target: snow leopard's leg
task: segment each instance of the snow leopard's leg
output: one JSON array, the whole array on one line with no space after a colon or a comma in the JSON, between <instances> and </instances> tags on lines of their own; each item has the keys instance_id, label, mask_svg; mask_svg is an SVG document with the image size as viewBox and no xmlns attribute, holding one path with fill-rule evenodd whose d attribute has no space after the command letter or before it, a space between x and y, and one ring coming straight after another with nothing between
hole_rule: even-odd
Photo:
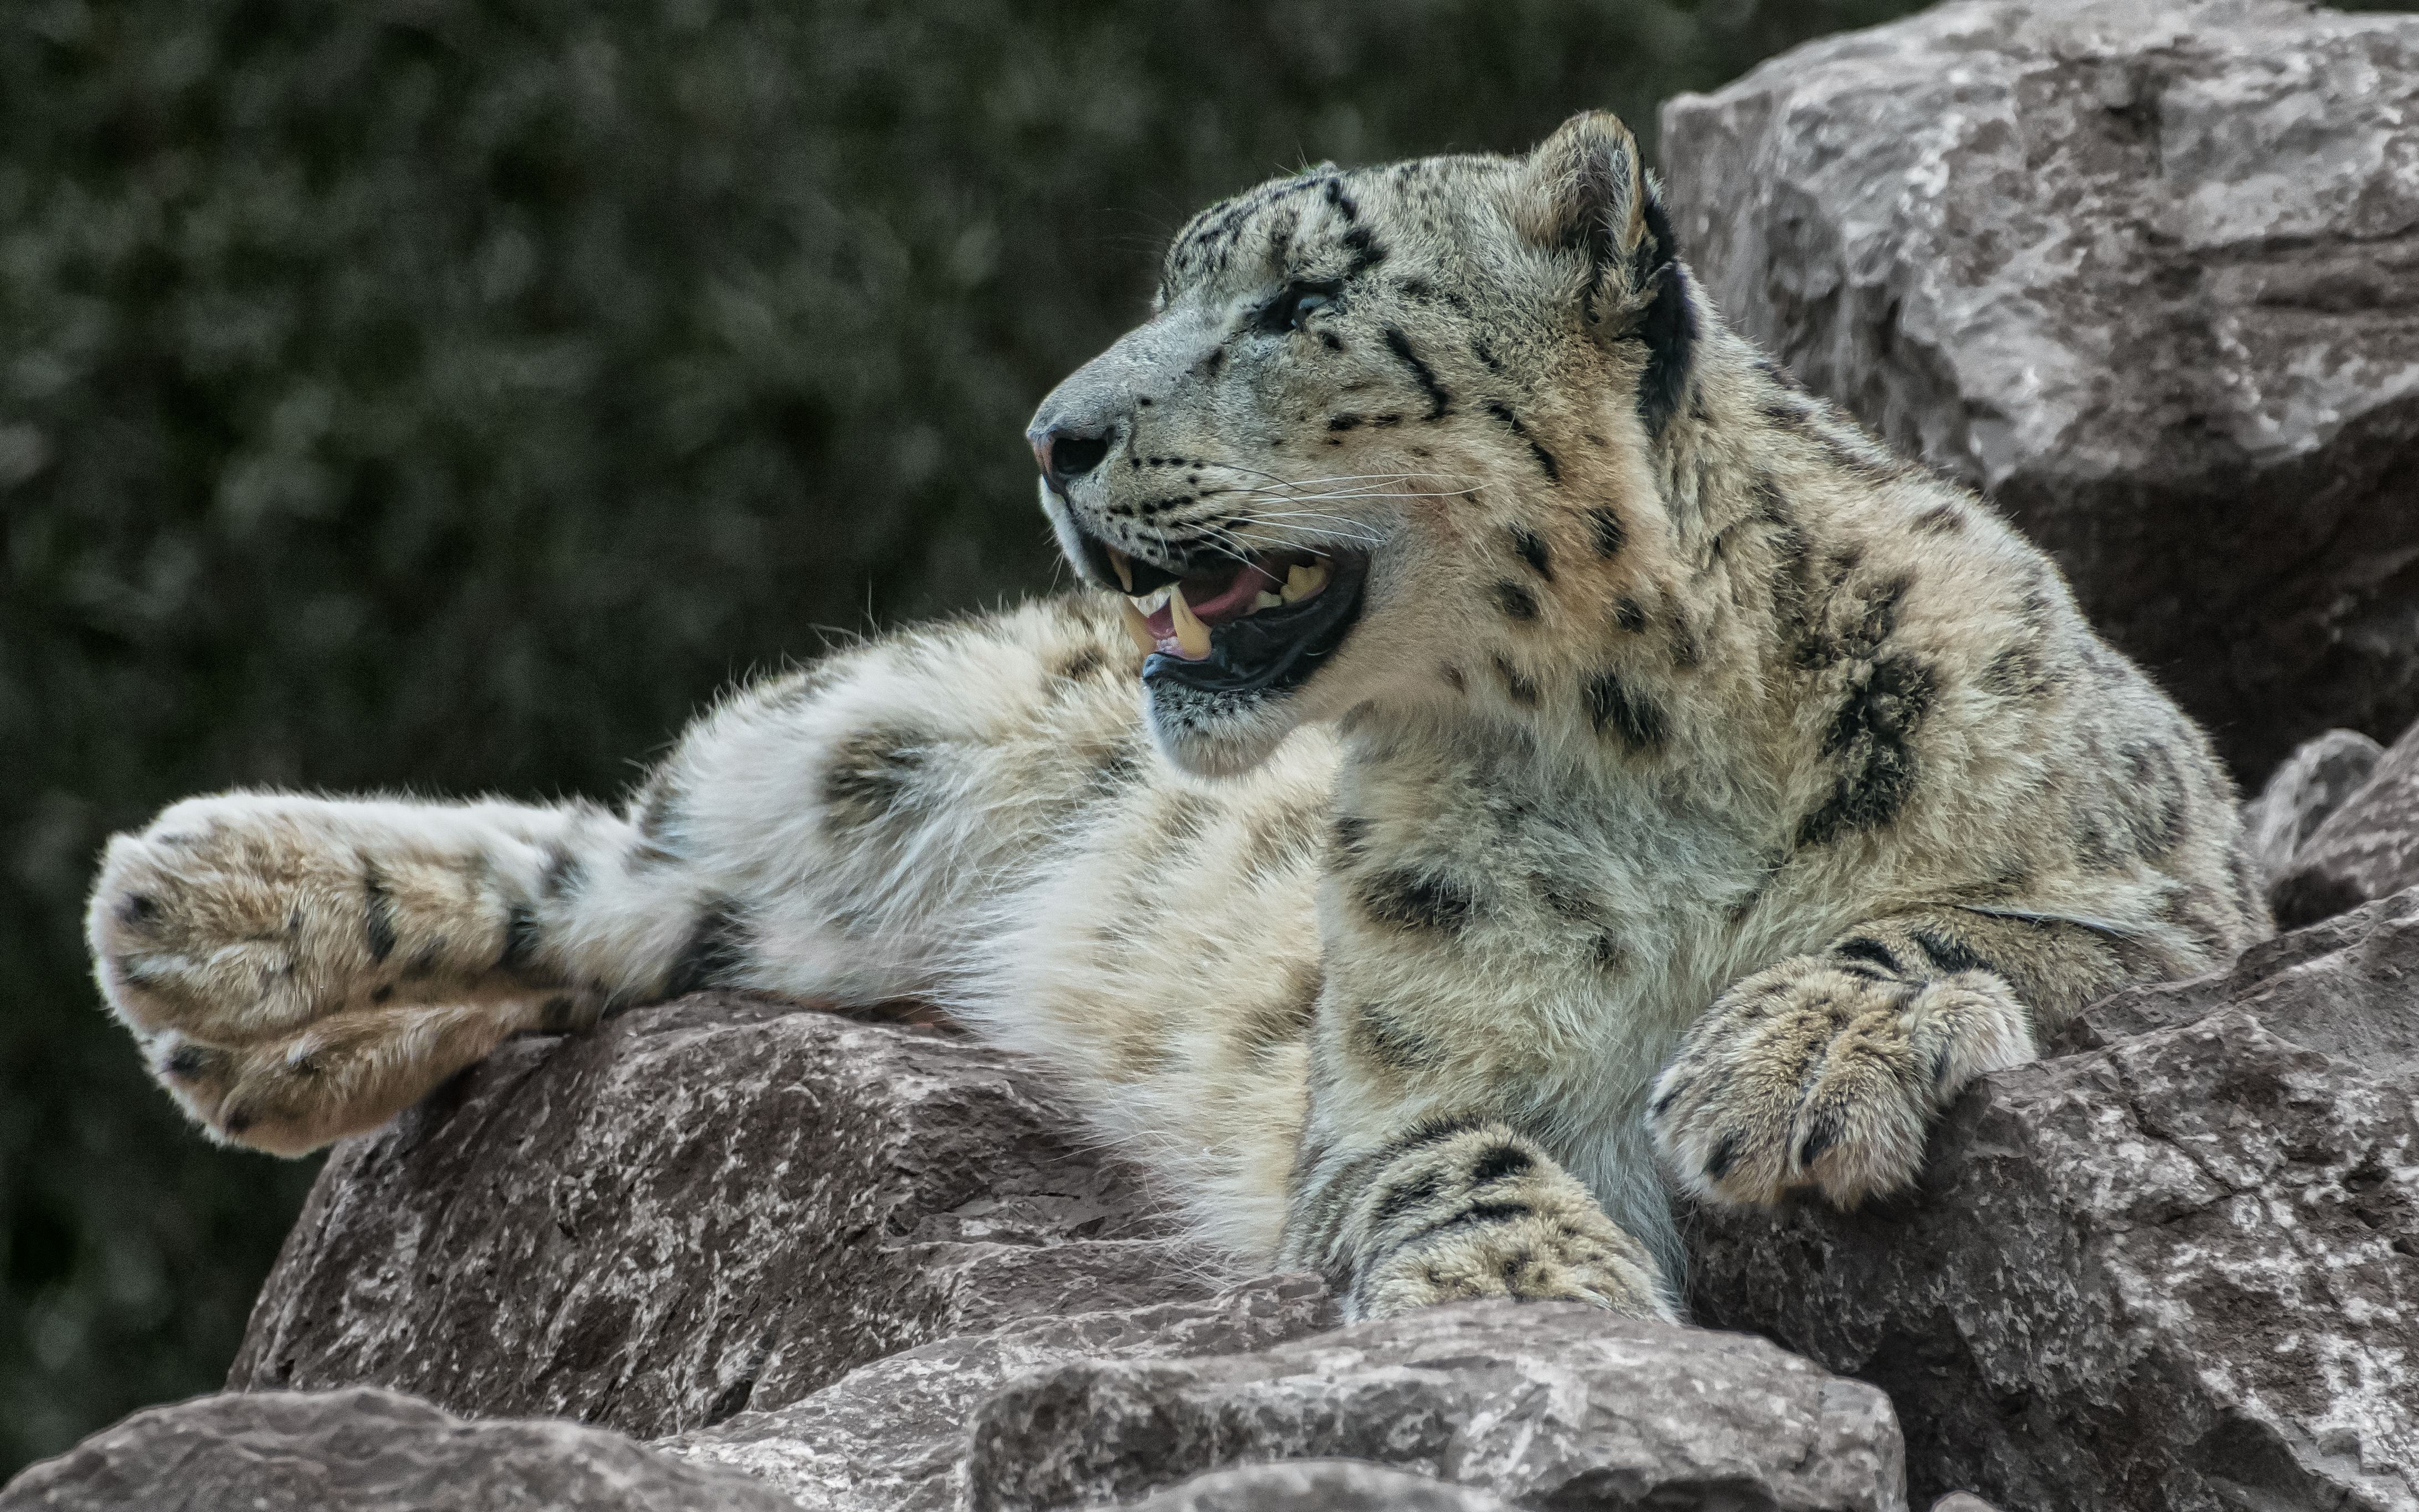
<instances>
[{"instance_id":1,"label":"snow leopard's leg","mask_svg":"<svg viewBox=\"0 0 2419 1512\"><path fill-rule=\"evenodd\" d=\"M749 986L858 1003L930 989L942 976L947 926L1007 885L1136 741L1132 641L1096 609L1062 601L871 643L742 693L700 720L619 816L586 804L433 803L240 793L186 801L110 845L86 920L101 987L164 1087L219 1138L296 1153L379 1123L515 1031L583 1026L608 1003L645 1001L708 985Z\"/></svg>"},{"instance_id":2,"label":"snow leopard's leg","mask_svg":"<svg viewBox=\"0 0 2419 1512\"><path fill-rule=\"evenodd\" d=\"M1538 1143L1503 1121L1483 1116L1441 1117L1401 1126L1393 1137L1366 1148L1325 1144L1314 1111L1314 1135L1302 1148L1283 1255L1285 1262L1321 1271L1342 1283L1348 1319L1389 1317L1419 1306L1482 1297L1585 1301L1628 1316L1676 1320L1679 1315L1669 1279L1645 1243L1612 1221L1595 1196Z\"/></svg>"},{"instance_id":3,"label":"snow leopard's leg","mask_svg":"<svg viewBox=\"0 0 2419 1512\"><path fill-rule=\"evenodd\" d=\"M1967 1084L1982 1074L2036 1057L2035 1021L2051 1027L2101 994L2131 980L2181 974L2180 962L2138 960L2142 950L2158 949L2077 924L1942 907L1879 918L1846 933L1822 952L1787 960L1735 983L1694 1024L1654 1088L1648 1118L1663 1158L1684 1185L1704 1199L1769 1205L1792 1189L1815 1189L1842 1208L1909 1186L1918 1173L1931 1123Z\"/></svg>"},{"instance_id":4,"label":"snow leopard's leg","mask_svg":"<svg viewBox=\"0 0 2419 1512\"><path fill-rule=\"evenodd\" d=\"M191 1115L221 1138L294 1154L381 1121L517 1029L575 1027L593 1021L606 996L635 985L632 971L661 976L655 939L619 940L619 949L564 952L547 933L568 885L629 844L631 825L590 805L442 804L236 792L176 804L141 833L112 840L86 919L98 977L111 1006L135 1035L153 1073Z\"/></svg>"}]
</instances>

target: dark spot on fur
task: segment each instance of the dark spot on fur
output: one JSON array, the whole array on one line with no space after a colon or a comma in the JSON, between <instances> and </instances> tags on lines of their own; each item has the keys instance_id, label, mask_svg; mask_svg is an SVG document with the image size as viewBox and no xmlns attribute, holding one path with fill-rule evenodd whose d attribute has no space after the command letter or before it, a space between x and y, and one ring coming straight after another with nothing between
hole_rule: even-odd
<instances>
[{"instance_id":1,"label":"dark spot on fur","mask_svg":"<svg viewBox=\"0 0 2419 1512\"><path fill-rule=\"evenodd\" d=\"M1525 707L1535 707L1540 701L1540 689L1535 681L1521 672L1504 656L1499 654L1492 658L1493 667L1508 696L1513 702Z\"/></svg>"},{"instance_id":2,"label":"dark spot on fur","mask_svg":"<svg viewBox=\"0 0 2419 1512\"><path fill-rule=\"evenodd\" d=\"M568 995L557 995L548 998L542 1007L540 1014L540 1027L544 1032L558 1033L568 1032L578 1026L580 1015L578 1001Z\"/></svg>"},{"instance_id":3,"label":"dark spot on fur","mask_svg":"<svg viewBox=\"0 0 2419 1512\"><path fill-rule=\"evenodd\" d=\"M1512 526L1509 531L1514 550L1532 570L1548 582L1553 581L1554 577L1549 550L1545 541L1533 532L1519 526Z\"/></svg>"},{"instance_id":4,"label":"dark spot on fur","mask_svg":"<svg viewBox=\"0 0 2419 1512\"><path fill-rule=\"evenodd\" d=\"M1341 238L1341 244L1350 256L1343 277L1348 282L1361 276L1385 260L1388 255L1386 250L1377 239L1373 229L1365 224L1356 224Z\"/></svg>"},{"instance_id":5,"label":"dark spot on fur","mask_svg":"<svg viewBox=\"0 0 2419 1512\"><path fill-rule=\"evenodd\" d=\"M534 910L527 904L516 903L508 909L502 943L495 967L498 971L514 971L532 959L540 942L540 929Z\"/></svg>"},{"instance_id":6,"label":"dark spot on fur","mask_svg":"<svg viewBox=\"0 0 2419 1512\"><path fill-rule=\"evenodd\" d=\"M1834 955L1871 963L1892 976L1900 975L1902 968L1897 959L1883 943L1869 936L1856 936L1834 946L1830 951Z\"/></svg>"},{"instance_id":7,"label":"dark spot on fur","mask_svg":"<svg viewBox=\"0 0 2419 1512\"><path fill-rule=\"evenodd\" d=\"M1990 961L1950 937L1929 930L1916 929L1908 932L1908 938L1926 957L1936 971L1950 975L1972 970L1995 971L1995 966Z\"/></svg>"},{"instance_id":8,"label":"dark spot on fur","mask_svg":"<svg viewBox=\"0 0 2419 1512\"><path fill-rule=\"evenodd\" d=\"M116 916L120 922L129 927L146 930L159 919L162 910L157 899L147 893L133 893L125 898L117 908Z\"/></svg>"},{"instance_id":9,"label":"dark spot on fur","mask_svg":"<svg viewBox=\"0 0 2419 1512\"><path fill-rule=\"evenodd\" d=\"M1255 1005L1237 1017L1234 1033L1238 1047L1249 1054L1260 1054L1301 1041L1308 1035L1321 986L1320 971L1315 964L1302 963L1290 974L1280 996Z\"/></svg>"},{"instance_id":10,"label":"dark spot on fur","mask_svg":"<svg viewBox=\"0 0 2419 1512\"><path fill-rule=\"evenodd\" d=\"M2054 686L2054 680L2044 672L2040 656L2030 644L2020 643L2006 647L1995 656L1979 680L1984 689L2001 697L2011 698L2038 697Z\"/></svg>"},{"instance_id":11,"label":"dark spot on fur","mask_svg":"<svg viewBox=\"0 0 2419 1512\"><path fill-rule=\"evenodd\" d=\"M1452 396L1399 328L1390 326L1383 331L1383 339L1390 352L1410 371L1414 380L1429 400L1431 408L1424 419L1432 422L1449 415Z\"/></svg>"},{"instance_id":12,"label":"dark spot on fur","mask_svg":"<svg viewBox=\"0 0 2419 1512\"><path fill-rule=\"evenodd\" d=\"M744 932L729 903L716 903L702 913L692 929L690 936L669 974L665 995L673 998L732 982L747 959Z\"/></svg>"},{"instance_id":13,"label":"dark spot on fur","mask_svg":"<svg viewBox=\"0 0 2419 1512\"><path fill-rule=\"evenodd\" d=\"M1097 647L1085 647L1064 659L1054 669L1053 676L1063 682L1078 682L1094 675L1108 668L1109 664L1105 655Z\"/></svg>"},{"instance_id":14,"label":"dark spot on fur","mask_svg":"<svg viewBox=\"0 0 2419 1512\"><path fill-rule=\"evenodd\" d=\"M546 862L539 880L539 896L548 900L559 900L577 893L584 884L585 865L566 842L553 840L546 847Z\"/></svg>"},{"instance_id":15,"label":"dark spot on fur","mask_svg":"<svg viewBox=\"0 0 2419 1512\"><path fill-rule=\"evenodd\" d=\"M1340 413L1331 417L1326 427L1330 432L1340 432L1348 431L1357 427L1363 423L1363 416L1351 413Z\"/></svg>"},{"instance_id":16,"label":"dark spot on fur","mask_svg":"<svg viewBox=\"0 0 2419 1512\"><path fill-rule=\"evenodd\" d=\"M1355 1041L1367 1058L1397 1072L1412 1072L1439 1064L1443 1057L1432 1043L1376 1004L1364 1004L1354 1010L1351 1020Z\"/></svg>"},{"instance_id":17,"label":"dark spot on fur","mask_svg":"<svg viewBox=\"0 0 2419 1512\"><path fill-rule=\"evenodd\" d=\"M910 799L912 784L925 764L924 736L909 732L879 726L851 733L834 746L823 781L824 803L836 824L854 825L873 822L890 813Z\"/></svg>"},{"instance_id":18,"label":"dark spot on fur","mask_svg":"<svg viewBox=\"0 0 2419 1512\"><path fill-rule=\"evenodd\" d=\"M1628 689L1615 673L1608 670L1594 676L1585 687L1585 698L1592 725L1600 736L1610 730L1629 750L1649 751L1662 745L1668 733L1667 720L1660 707L1652 701Z\"/></svg>"},{"instance_id":19,"label":"dark spot on fur","mask_svg":"<svg viewBox=\"0 0 2419 1512\"><path fill-rule=\"evenodd\" d=\"M1795 1156L1799 1169L1807 1169L1825 1152L1836 1144L1841 1132L1839 1121L1834 1116L1826 1115L1818 1119L1800 1143Z\"/></svg>"},{"instance_id":20,"label":"dark spot on fur","mask_svg":"<svg viewBox=\"0 0 2419 1512\"><path fill-rule=\"evenodd\" d=\"M1643 609L1632 599L1625 597L1617 602L1614 612L1615 623L1624 630L1630 633L1639 633L1644 629L1647 622Z\"/></svg>"},{"instance_id":21,"label":"dark spot on fur","mask_svg":"<svg viewBox=\"0 0 2419 1512\"><path fill-rule=\"evenodd\" d=\"M206 1070L209 1057L199 1045L180 1044L162 1059L160 1069L162 1073L182 1080L189 1080L198 1076Z\"/></svg>"},{"instance_id":22,"label":"dark spot on fur","mask_svg":"<svg viewBox=\"0 0 2419 1512\"><path fill-rule=\"evenodd\" d=\"M1601 558L1610 559L1618 555L1626 545L1626 529L1618 513L1611 506L1592 506L1585 512L1595 551Z\"/></svg>"},{"instance_id":23,"label":"dark spot on fur","mask_svg":"<svg viewBox=\"0 0 2419 1512\"><path fill-rule=\"evenodd\" d=\"M1437 1173L1431 1171L1421 1173L1407 1180L1388 1188L1374 1206L1371 1212L1372 1226L1382 1229L1394 1222L1433 1203L1441 1196L1441 1181Z\"/></svg>"},{"instance_id":24,"label":"dark spot on fur","mask_svg":"<svg viewBox=\"0 0 2419 1512\"><path fill-rule=\"evenodd\" d=\"M1483 340L1473 339L1471 344L1471 349L1479 362L1491 372L1499 373L1502 372L1502 363Z\"/></svg>"},{"instance_id":25,"label":"dark spot on fur","mask_svg":"<svg viewBox=\"0 0 2419 1512\"><path fill-rule=\"evenodd\" d=\"M1915 529L1920 532L1934 534L1948 534L1959 532L1964 527L1963 512L1953 503L1940 503L1917 516L1913 523Z\"/></svg>"},{"instance_id":26,"label":"dark spot on fur","mask_svg":"<svg viewBox=\"0 0 2419 1512\"><path fill-rule=\"evenodd\" d=\"M1365 819L1351 814L1339 814L1333 820L1332 841L1335 850L1348 860L1359 859L1365 847L1369 827Z\"/></svg>"},{"instance_id":27,"label":"dark spot on fur","mask_svg":"<svg viewBox=\"0 0 2419 1512\"><path fill-rule=\"evenodd\" d=\"M1918 772L1913 740L1935 692L1932 670L1909 655L1895 654L1880 657L1851 688L1833 718L1824 743L1825 754L1838 758L1841 771L1826 801L1802 821L1797 837L1799 845L1826 844L1844 830L1875 830L1893 822L1915 789Z\"/></svg>"},{"instance_id":28,"label":"dark spot on fur","mask_svg":"<svg viewBox=\"0 0 2419 1512\"><path fill-rule=\"evenodd\" d=\"M1725 1134L1718 1142L1703 1168L1703 1176L1710 1180L1718 1180L1732 1169L1737 1155L1738 1136L1734 1134Z\"/></svg>"},{"instance_id":29,"label":"dark spot on fur","mask_svg":"<svg viewBox=\"0 0 2419 1512\"><path fill-rule=\"evenodd\" d=\"M1441 674L1444 682L1457 693L1466 693L1467 689L1466 678L1459 667L1450 663L1444 663L1441 669Z\"/></svg>"},{"instance_id":30,"label":"dark spot on fur","mask_svg":"<svg viewBox=\"0 0 2419 1512\"><path fill-rule=\"evenodd\" d=\"M1524 1174L1535 1168L1533 1157L1517 1147L1502 1143L1482 1152L1472 1164L1469 1180L1473 1184L1482 1184L1509 1176Z\"/></svg>"},{"instance_id":31,"label":"dark spot on fur","mask_svg":"<svg viewBox=\"0 0 2419 1512\"><path fill-rule=\"evenodd\" d=\"M1535 620L1539 612L1538 603L1533 592L1521 584L1507 580L1500 580L1494 586L1493 593L1502 612L1515 621L1529 622Z\"/></svg>"},{"instance_id":32,"label":"dark spot on fur","mask_svg":"<svg viewBox=\"0 0 2419 1512\"><path fill-rule=\"evenodd\" d=\"M382 875L375 866L364 862L364 930L367 948L373 963L383 964L396 949L397 937L393 896Z\"/></svg>"},{"instance_id":33,"label":"dark spot on fur","mask_svg":"<svg viewBox=\"0 0 2419 1512\"><path fill-rule=\"evenodd\" d=\"M1559 483L1560 470L1558 459L1535 439L1509 406L1498 401L1489 401L1487 407L1490 414L1525 443L1549 483Z\"/></svg>"},{"instance_id":34,"label":"dark spot on fur","mask_svg":"<svg viewBox=\"0 0 2419 1512\"><path fill-rule=\"evenodd\" d=\"M1397 929L1454 932L1465 926L1476 909L1476 899L1467 886L1455 879L1410 868L1396 868L1376 873L1361 881L1356 894L1364 914L1375 922Z\"/></svg>"},{"instance_id":35,"label":"dark spot on fur","mask_svg":"<svg viewBox=\"0 0 2419 1512\"><path fill-rule=\"evenodd\" d=\"M1393 1250L1398 1251L1431 1242L1445 1235L1469 1228L1494 1225L1533 1215L1535 1210L1528 1203L1516 1201L1480 1202L1471 1203L1405 1237Z\"/></svg>"},{"instance_id":36,"label":"dark spot on fur","mask_svg":"<svg viewBox=\"0 0 2419 1512\"><path fill-rule=\"evenodd\" d=\"M240 1136L256 1124L256 1115L248 1110L236 1110L223 1113L223 1131L230 1136Z\"/></svg>"}]
</instances>

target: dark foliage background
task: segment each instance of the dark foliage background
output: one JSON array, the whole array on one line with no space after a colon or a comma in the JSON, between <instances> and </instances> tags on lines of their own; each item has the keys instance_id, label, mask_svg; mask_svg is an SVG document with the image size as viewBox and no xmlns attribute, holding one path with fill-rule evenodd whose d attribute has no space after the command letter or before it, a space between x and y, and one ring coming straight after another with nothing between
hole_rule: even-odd
<instances>
[{"instance_id":1,"label":"dark foliage background","mask_svg":"<svg viewBox=\"0 0 2419 1512\"><path fill-rule=\"evenodd\" d=\"M1162 238L1202 202L1308 161L1527 146L1576 107L1611 105L1649 135L1659 97L1718 83L1801 38L1913 8L1900 0L1309 0L1261 7L1224 0L936 0L918 6L823 0L11 0L0 19L0 1475L140 1404L211 1388L312 1169L206 1147L150 1087L87 982L77 918L100 841L180 795L239 783L546 794L612 791L723 681L819 646L823 632L981 602L1046 583L1051 561L1018 433L1040 394L1137 316Z\"/></svg>"}]
</instances>

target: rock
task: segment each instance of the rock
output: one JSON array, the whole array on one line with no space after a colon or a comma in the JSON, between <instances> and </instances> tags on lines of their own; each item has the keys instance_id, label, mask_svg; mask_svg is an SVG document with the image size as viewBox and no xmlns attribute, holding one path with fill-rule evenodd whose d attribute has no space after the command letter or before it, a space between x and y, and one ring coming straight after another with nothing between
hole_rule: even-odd
<instances>
[{"instance_id":1,"label":"rock","mask_svg":"<svg viewBox=\"0 0 2419 1512\"><path fill-rule=\"evenodd\" d=\"M1485 1492L1356 1460L1305 1460L1214 1471L1134 1504L1131 1512L1512 1512L1511 1504Z\"/></svg>"},{"instance_id":2,"label":"rock","mask_svg":"<svg viewBox=\"0 0 2419 1512\"><path fill-rule=\"evenodd\" d=\"M1730 318L1906 453L1976 484L2058 558L2094 620L2208 725L2238 772L2257 779L2303 738L2338 724L2385 736L2419 716L2419 507L2409 468L2419 442L2419 16L2336 13L2279 0L1972 0L1795 49L1712 95L1682 95L1664 106L1659 145L1676 231L1700 277Z\"/></svg>"},{"instance_id":3,"label":"rock","mask_svg":"<svg viewBox=\"0 0 2419 1512\"><path fill-rule=\"evenodd\" d=\"M562 1414L651 1438L799 1401L872 1359L1015 1319L1208 1298L1220 1279L1157 1217L1133 1174L1101 1155L1073 1116L1018 1057L924 1028L858 1022L761 997L712 995L626 1013L588 1035L516 1041L386 1131L344 1143L330 1159L261 1296L229 1381L237 1388L385 1384L475 1415Z\"/></svg>"},{"instance_id":4,"label":"rock","mask_svg":"<svg viewBox=\"0 0 2419 1512\"><path fill-rule=\"evenodd\" d=\"M1333 1323L1333 1303L1317 1278L1299 1275L1258 1278L1210 1301L1010 1323L995 1333L940 1340L868 1364L802 1400L774 1412L747 1412L718 1426L659 1441L657 1447L682 1458L743 1470L794 1499L804 1512L937 1512L961 1505L964 1490L954 1479L977 1407L1015 1375L1081 1361L1252 1351L1270 1347Z\"/></svg>"},{"instance_id":5,"label":"rock","mask_svg":"<svg viewBox=\"0 0 2419 1512\"><path fill-rule=\"evenodd\" d=\"M2311 834L2372 774L2384 750L2377 742L2356 732L2335 729L2302 744L2270 778L2257 796L2242 806L2244 842L2263 888L2288 867Z\"/></svg>"},{"instance_id":6,"label":"rock","mask_svg":"<svg viewBox=\"0 0 2419 1512\"><path fill-rule=\"evenodd\" d=\"M1753 1331L1888 1391L1906 1432L1910 1489L1918 1500L1965 1487L2008 1506L2162 1512L2242 1507L2419 1508L2419 889L2253 949L2228 973L2117 994L2067 1028L2038 1063L1985 1077L1944 1119L1918 1194L1846 1215L1810 1203L1777 1216L1703 1212L1695 1220L1693 1303L1701 1321Z\"/></svg>"},{"instance_id":7,"label":"rock","mask_svg":"<svg viewBox=\"0 0 2419 1512\"><path fill-rule=\"evenodd\" d=\"M1712 1504L1789 1509L1904 1507L1903 1451L1888 1402L1873 1388L1832 1376L1760 1340L1613 1317L1582 1304L1477 1303L1365 1323L1247 1354L1173 1361L1088 1361L1022 1378L995 1392L974 1414L965 1473L969 1507L987 1512L1127 1501L1244 1461L1357 1458L1484 1490L1519 1504L1568 1509Z\"/></svg>"},{"instance_id":8,"label":"rock","mask_svg":"<svg viewBox=\"0 0 2419 1512\"><path fill-rule=\"evenodd\" d=\"M2312 923L2419 884L2419 725L2415 725L2378 760L2367 779L2313 830L2270 884L2268 895L2280 927L2290 928Z\"/></svg>"},{"instance_id":9,"label":"rock","mask_svg":"<svg viewBox=\"0 0 2419 1512\"><path fill-rule=\"evenodd\" d=\"M478 1512L516 1506L557 1512L796 1512L781 1496L741 1474L658 1455L616 1433L569 1423L534 1421L468 1422L414 1398L384 1390L358 1388L324 1393L225 1394L141 1412L55 1458L32 1465L0 1491L0 1507L9 1512L223 1512L239 1507L250 1512Z\"/></svg>"},{"instance_id":10,"label":"rock","mask_svg":"<svg viewBox=\"0 0 2419 1512\"><path fill-rule=\"evenodd\" d=\"M1980 1498L1964 1492L1956 1492L1943 1497L1932 1504L1931 1512L1996 1512L1995 1508Z\"/></svg>"}]
</instances>

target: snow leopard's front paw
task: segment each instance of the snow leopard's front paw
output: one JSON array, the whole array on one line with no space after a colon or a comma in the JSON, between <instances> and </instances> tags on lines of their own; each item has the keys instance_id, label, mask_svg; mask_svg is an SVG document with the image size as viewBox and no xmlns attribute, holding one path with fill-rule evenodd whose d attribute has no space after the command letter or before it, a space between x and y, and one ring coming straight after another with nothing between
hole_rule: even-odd
<instances>
[{"instance_id":1,"label":"snow leopard's front paw","mask_svg":"<svg viewBox=\"0 0 2419 1512\"><path fill-rule=\"evenodd\" d=\"M513 945L513 912L494 883L494 867L466 864L464 848L398 832L373 805L341 805L315 799L231 795L177 804L142 833L113 838L87 914L87 934L105 997L140 1043L150 1071L188 1113L220 1139L295 1154L380 1122L519 1027L571 1026L595 1017L589 995L547 994L536 980L485 981Z\"/></svg>"},{"instance_id":2,"label":"snow leopard's front paw","mask_svg":"<svg viewBox=\"0 0 2419 1512\"><path fill-rule=\"evenodd\" d=\"M1734 985L1692 1027L1651 1092L1649 1119L1658 1149L1681 1182L1702 1197L1731 1203L1772 1204L1793 1189L1814 1189L1843 1209L1915 1181L1932 1119L1976 1076L2035 1058L2029 1016L2002 980L1983 970L1912 980L1857 960L1810 956L1790 960Z\"/></svg>"},{"instance_id":3,"label":"snow leopard's front paw","mask_svg":"<svg viewBox=\"0 0 2419 1512\"><path fill-rule=\"evenodd\" d=\"M1587 1190L1533 1145L1498 1128L1480 1127L1416 1147L1389 1165L1366 1193L1361 1211L1363 1257L1345 1298L1346 1316L1355 1319L1392 1317L1418 1307L1488 1297L1582 1301L1630 1317L1677 1320L1659 1268L1643 1245L1610 1219Z\"/></svg>"}]
</instances>

